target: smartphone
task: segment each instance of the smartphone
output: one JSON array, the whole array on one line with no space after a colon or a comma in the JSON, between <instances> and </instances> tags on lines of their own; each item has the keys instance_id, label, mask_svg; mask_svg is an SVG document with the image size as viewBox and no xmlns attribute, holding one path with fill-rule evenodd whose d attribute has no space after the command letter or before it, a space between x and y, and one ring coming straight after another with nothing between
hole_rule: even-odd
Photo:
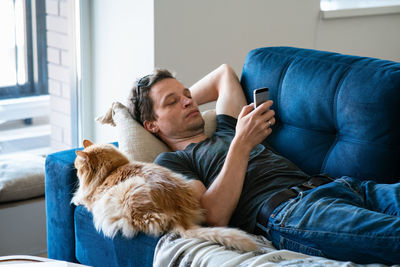
<instances>
[{"instance_id":1,"label":"smartphone","mask_svg":"<svg viewBox=\"0 0 400 267\"><path fill-rule=\"evenodd\" d=\"M253 93L254 104L254 108L256 108L260 105L265 102L269 99L269 88L263 87L265 88L259 88L254 90Z\"/></svg>"}]
</instances>

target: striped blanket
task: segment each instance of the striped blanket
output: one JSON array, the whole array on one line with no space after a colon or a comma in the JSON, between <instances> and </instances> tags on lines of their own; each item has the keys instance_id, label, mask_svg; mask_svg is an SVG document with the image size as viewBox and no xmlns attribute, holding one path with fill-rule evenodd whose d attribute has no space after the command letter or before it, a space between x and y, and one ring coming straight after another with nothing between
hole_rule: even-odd
<instances>
[{"instance_id":1,"label":"striped blanket","mask_svg":"<svg viewBox=\"0 0 400 267\"><path fill-rule=\"evenodd\" d=\"M233 250L229 250L222 246L208 241L204 241L197 239L184 239L175 234L165 234L159 241L155 251L153 267L164 267L168 266L175 267L201 266L214 267L221 267L242 266L250 267L255 266L259 267L276 266L329 266L333 267L358 266L381 267L385 265L377 264L361 265L350 262L343 262L319 257L311 256L286 250L276 250L268 240L260 236L256 237L261 250L254 252L241 253Z\"/></svg>"}]
</instances>

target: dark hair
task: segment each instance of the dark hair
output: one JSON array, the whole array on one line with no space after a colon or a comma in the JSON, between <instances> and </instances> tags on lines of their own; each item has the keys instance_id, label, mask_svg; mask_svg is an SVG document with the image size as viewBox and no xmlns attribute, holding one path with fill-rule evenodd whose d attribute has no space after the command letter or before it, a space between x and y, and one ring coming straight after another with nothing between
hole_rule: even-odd
<instances>
[{"instance_id":1,"label":"dark hair","mask_svg":"<svg viewBox=\"0 0 400 267\"><path fill-rule=\"evenodd\" d=\"M165 69L155 69L152 74L147 75L137 80L131 91L129 95L128 102L128 110L132 117L142 125L144 121L148 120L151 121L156 119L155 113L153 111L153 103L151 98L149 94L151 89L153 85L160 81L164 79L171 78L175 78L173 74L169 71Z\"/></svg>"}]
</instances>

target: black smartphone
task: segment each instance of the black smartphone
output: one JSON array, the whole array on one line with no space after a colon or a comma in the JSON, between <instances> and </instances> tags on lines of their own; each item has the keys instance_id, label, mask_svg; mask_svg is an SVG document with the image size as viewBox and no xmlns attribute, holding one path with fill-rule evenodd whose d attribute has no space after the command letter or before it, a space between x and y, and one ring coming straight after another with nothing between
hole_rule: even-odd
<instances>
[{"instance_id":1,"label":"black smartphone","mask_svg":"<svg viewBox=\"0 0 400 267\"><path fill-rule=\"evenodd\" d=\"M256 108L260 105L265 102L269 99L269 88L263 87L265 88L259 88L254 90L253 92L254 104L254 108Z\"/></svg>"}]
</instances>

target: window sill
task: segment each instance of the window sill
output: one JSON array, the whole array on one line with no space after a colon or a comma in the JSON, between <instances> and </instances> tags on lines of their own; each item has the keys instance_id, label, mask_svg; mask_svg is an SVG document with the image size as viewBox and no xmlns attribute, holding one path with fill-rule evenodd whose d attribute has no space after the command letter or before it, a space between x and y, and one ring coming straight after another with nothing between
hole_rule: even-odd
<instances>
[{"instance_id":1,"label":"window sill","mask_svg":"<svg viewBox=\"0 0 400 267\"><path fill-rule=\"evenodd\" d=\"M51 128L49 123L50 105L49 95L41 95L43 96L24 97L12 99L0 100L0 158L3 156L7 156L12 153L17 153L22 151L37 154L45 154L50 146L50 140ZM27 124L21 121L25 119L31 119L30 123Z\"/></svg>"},{"instance_id":2,"label":"window sill","mask_svg":"<svg viewBox=\"0 0 400 267\"><path fill-rule=\"evenodd\" d=\"M378 15L395 14L400 13L400 5L395 5L391 6L374 7L362 8L341 9L337 10L321 10L321 17L324 19L334 19L339 18L354 17L365 16Z\"/></svg>"},{"instance_id":3,"label":"window sill","mask_svg":"<svg viewBox=\"0 0 400 267\"><path fill-rule=\"evenodd\" d=\"M0 118L1 118L0 122L5 121L15 120L35 117L40 116L48 116L50 112L50 99L49 95L40 95L42 96L23 97L19 98L7 99L0 101Z\"/></svg>"}]
</instances>

